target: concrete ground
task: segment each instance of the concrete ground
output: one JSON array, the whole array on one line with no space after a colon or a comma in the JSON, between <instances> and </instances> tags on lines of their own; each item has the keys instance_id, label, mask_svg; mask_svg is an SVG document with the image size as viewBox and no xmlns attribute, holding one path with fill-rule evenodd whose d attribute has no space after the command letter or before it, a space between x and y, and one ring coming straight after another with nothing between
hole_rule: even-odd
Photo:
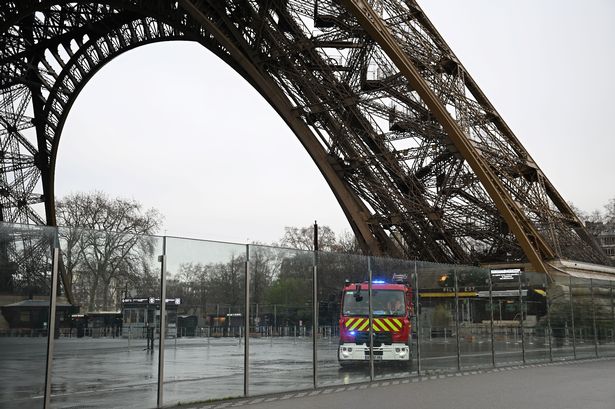
<instances>
[{"instance_id":1,"label":"concrete ground","mask_svg":"<svg viewBox=\"0 0 615 409\"><path fill-rule=\"evenodd\" d=\"M51 405L54 409L98 408L148 409L156 407L158 362L158 351L145 351L145 340L117 338L61 338L56 341L52 372ZM238 338L181 338L167 341L165 350L164 405L171 406L182 403L241 397L243 393L243 345ZM292 394L312 387L312 348L311 337L251 338L249 394L253 396L281 393ZM20 338L0 337L0 409L41 409L43 398L46 338ZM482 337L469 341L460 339L461 358L457 362L457 340L440 338L426 339L421 342L421 374L438 377L455 373L459 364L464 371L488 370L492 367L490 338ZM337 338L326 338L318 342L318 384L321 389L354 387L369 380L369 372L365 366L342 370L337 361ZM514 366L522 363L521 340L513 338L496 340L494 347L496 352L495 363L498 367ZM408 371L396 366L376 366L375 381L418 379L418 356ZM525 347L525 359L527 363L549 362L549 344L543 339L528 338ZM576 341L576 357L615 356L615 343L601 344L596 351L594 343ZM552 349L553 360L571 359L574 354L572 345L566 344Z\"/></svg>"},{"instance_id":2,"label":"concrete ground","mask_svg":"<svg viewBox=\"0 0 615 409\"><path fill-rule=\"evenodd\" d=\"M248 407L252 409L326 409L337 408L370 409L374 408L385 409L437 409L441 408L474 409L615 409L615 358L546 364L536 364L523 367L498 368L443 375L436 375L414 378L346 386L221 402L215 404L182 406L186 409L220 409L230 407Z\"/></svg>"}]
</instances>

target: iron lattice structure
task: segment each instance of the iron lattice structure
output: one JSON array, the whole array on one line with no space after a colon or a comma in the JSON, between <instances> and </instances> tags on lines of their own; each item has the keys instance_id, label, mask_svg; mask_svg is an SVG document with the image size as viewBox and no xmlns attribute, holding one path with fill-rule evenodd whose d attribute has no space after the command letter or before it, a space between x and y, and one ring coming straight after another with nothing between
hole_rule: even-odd
<instances>
[{"instance_id":1,"label":"iron lattice structure","mask_svg":"<svg viewBox=\"0 0 615 409\"><path fill-rule=\"evenodd\" d=\"M563 258L608 265L608 260L586 229L503 120L414 0L188 0L170 1L128 0L92 1L16 0L3 2L0 11L0 217L5 221L55 225L54 172L61 133L70 108L81 90L102 66L123 52L153 42L175 40L195 41L203 45L244 77L284 119L316 163L342 207L364 251L441 262L529 261L538 271L545 271L544 260Z\"/></svg>"}]
</instances>

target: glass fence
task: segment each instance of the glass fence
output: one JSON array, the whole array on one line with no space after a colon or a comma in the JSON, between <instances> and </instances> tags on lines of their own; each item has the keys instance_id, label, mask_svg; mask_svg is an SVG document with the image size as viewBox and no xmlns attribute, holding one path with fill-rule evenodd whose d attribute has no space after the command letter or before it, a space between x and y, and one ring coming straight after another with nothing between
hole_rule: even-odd
<instances>
[{"instance_id":1,"label":"glass fence","mask_svg":"<svg viewBox=\"0 0 615 409\"><path fill-rule=\"evenodd\" d=\"M559 360L615 356L615 282L558 275L550 278L542 274L517 270L488 270L477 267L404 260L167 237L139 236L79 229L0 224L0 408L69 408L78 405L90 407L152 408L183 403L304 390L321 387Z\"/></svg>"}]
</instances>

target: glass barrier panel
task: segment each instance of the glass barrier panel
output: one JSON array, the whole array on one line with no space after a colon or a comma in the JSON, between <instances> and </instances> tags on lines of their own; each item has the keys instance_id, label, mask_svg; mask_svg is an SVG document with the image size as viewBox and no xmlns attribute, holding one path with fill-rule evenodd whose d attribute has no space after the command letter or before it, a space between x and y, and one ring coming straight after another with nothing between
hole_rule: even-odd
<instances>
[{"instance_id":1,"label":"glass barrier panel","mask_svg":"<svg viewBox=\"0 0 615 409\"><path fill-rule=\"evenodd\" d=\"M417 262L418 308L416 312L420 325L418 329L418 342L420 346L420 365L421 373L434 373L455 371L459 369L458 340L458 324L455 319L458 315L455 300L455 266L423 262Z\"/></svg>"},{"instance_id":2,"label":"glass barrier panel","mask_svg":"<svg viewBox=\"0 0 615 409\"><path fill-rule=\"evenodd\" d=\"M313 320L313 280L314 252L250 245L250 383L249 390L251 395L306 389L313 387L313 340L312 336Z\"/></svg>"},{"instance_id":3,"label":"glass barrier panel","mask_svg":"<svg viewBox=\"0 0 615 409\"><path fill-rule=\"evenodd\" d=\"M374 372L375 379L388 379L405 378L417 374L416 361L416 343L414 338L415 330L413 277L415 270L415 261L395 259L380 257L371 257L370 262L373 277L372 302L372 312L374 324L374 357L375 361Z\"/></svg>"},{"instance_id":4,"label":"glass barrier panel","mask_svg":"<svg viewBox=\"0 0 615 409\"><path fill-rule=\"evenodd\" d=\"M45 227L0 223L0 407L5 408L25 409L43 408L47 346L53 250L56 234L55 229ZM56 330L52 333L56 337L67 316L70 316L72 306L60 295L57 299L56 314Z\"/></svg>"},{"instance_id":5,"label":"glass barrier panel","mask_svg":"<svg viewBox=\"0 0 615 409\"><path fill-rule=\"evenodd\" d=\"M524 272L522 276L523 284L524 316L523 335L526 362L542 362L549 361L551 356L551 350L547 312L546 293L546 282L547 278L545 274L530 272Z\"/></svg>"},{"instance_id":6,"label":"glass barrier panel","mask_svg":"<svg viewBox=\"0 0 615 409\"><path fill-rule=\"evenodd\" d=\"M71 310L61 322L59 335L56 341L53 356L51 406L56 408L71 407L78 401L80 405L95 408L106 408L116 406L135 408L148 408L156 405L158 356L152 349L147 349L149 343L145 329L146 325L154 325L156 301L160 293L160 265L157 258L162 252L162 240L157 237L95 231L75 228L59 228L58 233L62 259L61 271L63 296ZM133 317L131 313L131 303L135 304Z\"/></svg>"},{"instance_id":7,"label":"glass barrier panel","mask_svg":"<svg viewBox=\"0 0 615 409\"><path fill-rule=\"evenodd\" d=\"M318 365L318 386L326 386L370 381L369 348L369 305L370 301L368 287L369 270L367 257L356 255L319 252L317 260L318 276L319 325L323 328L323 336L318 339L317 345Z\"/></svg>"},{"instance_id":8,"label":"glass barrier panel","mask_svg":"<svg viewBox=\"0 0 615 409\"><path fill-rule=\"evenodd\" d=\"M595 308L598 348L598 355L602 357L615 356L615 300L613 299L614 281L597 280L593 280L593 295Z\"/></svg>"},{"instance_id":9,"label":"glass barrier panel","mask_svg":"<svg viewBox=\"0 0 615 409\"><path fill-rule=\"evenodd\" d=\"M588 358L596 356L596 347L594 333L594 307L592 297L592 282L588 279L577 278L571 277L570 281L572 300L572 306L574 323L574 336L576 352L576 358Z\"/></svg>"},{"instance_id":10,"label":"glass barrier panel","mask_svg":"<svg viewBox=\"0 0 615 409\"><path fill-rule=\"evenodd\" d=\"M575 345L573 336L572 313L570 293L570 281L568 276L560 275L555 275L548 284L547 289L547 297L549 317L551 332L551 339L552 355L554 360L562 360L573 359L575 355Z\"/></svg>"},{"instance_id":11,"label":"glass barrier panel","mask_svg":"<svg viewBox=\"0 0 615 409\"><path fill-rule=\"evenodd\" d=\"M523 351L521 325L522 323L522 310L523 304L520 298L520 290L522 295L523 291L520 287L520 269L495 269L491 271L492 293L494 316L494 339L495 361L496 366L508 366L523 363Z\"/></svg>"},{"instance_id":12,"label":"glass barrier panel","mask_svg":"<svg viewBox=\"0 0 615 409\"><path fill-rule=\"evenodd\" d=\"M492 353L492 343L491 307L489 289L489 271L478 267L472 267L456 266L458 288L457 309L459 316L459 338L461 361L461 368L466 369L481 368L493 366Z\"/></svg>"},{"instance_id":13,"label":"glass barrier panel","mask_svg":"<svg viewBox=\"0 0 615 409\"><path fill-rule=\"evenodd\" d=\"M245 290L246 245L176 238L166 238L167 265L166 284L166 299L174 301L175 307L167 303L167 329L164 368L164 406L189 402L242 396L244 392L244 368Z\"/></svg>"}]
</instances>

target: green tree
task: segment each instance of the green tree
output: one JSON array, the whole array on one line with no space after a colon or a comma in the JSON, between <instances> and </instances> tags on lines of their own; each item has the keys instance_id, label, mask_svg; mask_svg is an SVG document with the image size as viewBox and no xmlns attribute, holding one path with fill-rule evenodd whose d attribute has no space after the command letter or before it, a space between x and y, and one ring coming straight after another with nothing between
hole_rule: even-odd
<instances>
[{"instance_id":1,"label":"green tree","mask_svg":"<svg viewBox=\"0 0 615 409\"><path fill-rule=\"evenodd\" d=\"M444 304L439 304L435 307L432 319L432 327L446 328L449 326L452 319L452 315L451 313Z\"/></svg>"}]
</instances>

